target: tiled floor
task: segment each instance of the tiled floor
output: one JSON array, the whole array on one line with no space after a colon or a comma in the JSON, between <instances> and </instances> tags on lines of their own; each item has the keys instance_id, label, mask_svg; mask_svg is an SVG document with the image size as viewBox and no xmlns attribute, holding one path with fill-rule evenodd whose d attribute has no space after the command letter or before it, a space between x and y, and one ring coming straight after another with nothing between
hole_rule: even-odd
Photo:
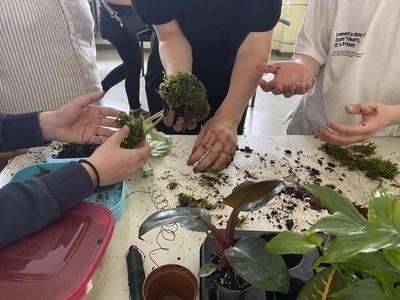
<instances>
[{"instance_id":1,"label":"tiled floor","mask_svg":"<svg viewBox=\"0 0 400 300\"><path fill-rule=\"evenodd\" d=\"M254 108L249 108L246 121L245 132L246 135L261 135L265 136L284 135L286 127L282 123L286 115L292 108L296 100L296 98L287 99L282 96L275 96L270 93L265 93L260 89L258 89L257 94L256 103ZM124 81L110 90L102 101L103 104L123 110L128 110L129 108L125 92ZM101 78L104 78L108 72L122 62L115 50L98 50L98 70ZM147 108L146 98L144 86L144 79L142 76L141 81L141 100L143 108ZM280 60L281 58L273 56L273 60Z\"/></svg>"}]
</instances>

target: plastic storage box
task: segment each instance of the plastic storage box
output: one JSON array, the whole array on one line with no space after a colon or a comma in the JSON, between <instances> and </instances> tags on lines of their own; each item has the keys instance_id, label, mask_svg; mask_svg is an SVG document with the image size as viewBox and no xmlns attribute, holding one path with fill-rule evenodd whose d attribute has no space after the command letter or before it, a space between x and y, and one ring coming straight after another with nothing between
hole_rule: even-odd
<instances>
[{"instance_id":1,"label":"plastic storage box","mask_svg":"<svg viewBox=\"0 0 400 300\"><path fill-rule=\"evenodd\" d=\"M69 300L82 299L88 292L88 285L101 261L110 241L115 226L115 222L110 211L102 206L91 203L82 202L66 212L60 219L52 223L39 232L18 241L0 250L0 299L14 300L27 299L35 299L48 300L52 299Z\"/></svg>"},{"instance_id":2,"label":"plastic storage box","mask_svg":"<svg viewBox=\"0 0 400 300\"><path fill-rule=\"evenodd\" d=\"M109 186L98 188L93 196L85 200L86 201L102 205L108 208L112 213L116 221L119 221L122 216L124 210L127 191L127 184L126 181ZM27 180L26 179L33 176L37 176L45 172L54 170L66 164L68 162L61 162L57 163L45 163L33 165L24 168L19 171L11 178L11 182Z\"/></svg>"}]
</instances>

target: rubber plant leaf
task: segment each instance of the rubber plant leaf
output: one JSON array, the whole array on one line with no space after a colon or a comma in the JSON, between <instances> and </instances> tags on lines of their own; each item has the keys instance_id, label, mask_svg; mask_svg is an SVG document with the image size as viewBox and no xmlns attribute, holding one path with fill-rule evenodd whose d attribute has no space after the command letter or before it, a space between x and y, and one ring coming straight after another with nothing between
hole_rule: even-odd
<instances>
[{"instance_id":1,"label":"rubber plant leaf","mask_svg":"<svg viewBox=\"0 0 400 300\"><path fill-rule=\"evenodd\" d=\"M302 234L291 232L282 232L268 242L265 247L266 251L278 254L304 254L308 253L312 251L322 244L323 240L321 237L315 234L312 234L312 238Z\"/></svg>"},{"instance_id":2,"label":"rubber plant leaf","mask_svg":"<svg viewBox=\"0 0 400 300\"><path fill-rule=\"evenodd\" d=\"M209 263L202 266L199 272L198 276L201 277L206 277L210 275L216 271L218 267L216 264Z\"/></svg>"},{"instance_id":3,"label":"rubber plant leaf","mask_svg":"<svg viewBox=\"0 0 400 300\"><path fill-rule=\"evenodd\" d=\"M306 184L304 187L316 197L319 202L331 213L339 212L349 217L354 220L357 224L362 225L366 225L367 221L357 210L349 199L341 195L330 188L317 185L310 184Z\"/></svg>"},{"instance_id":4,"label":"rubber plant leaf","mask_svg":"<svg viewBox=\"0 0 400 300\"><path fill-rule=\"evenodd\" d=\"M211 223L211 216L207 210L199 208L171 208L173 209L168 209L157 212L151 215L143 222L139 228L139 239L145 234L151 230L160 226L172 224L179 222L190 220L195 220L200 216L207 220Z\"/></svg>"},{"instance_id":5,"label":"rubber plant leaf","mask_svg":"<svg viewBox=\"0 0 400 300\"><path fill-rule=\"evenodd\" d=\"M341 236L335 236L331 238L329 246L325 255L322 257L322 261L335 262L347 262L356 256L361 253L372 253L384 249L395 249L400 248L400 235L390 224L384 223L380 223L376 224L369 224L360 231L352 234Z\"/></svg>"},{"instance_id":6,"label":"rubber plant leaf","mask_svg":"<svg viewBox=\"0 0 400 300\"><path fill-rule=\"evenodd\" d=\"M241 211L249 212L257 210L261 208L276 196L284 187L284 181L281 179L274 179L257 182L246 182L236 187L233 191L228 197L224 199L224 204L225 204L233 208L240 208Z\"/></svg>"},{"instance_id":7,"label":"rubber plant leaf","mask_svg":"<svg viewBox=\"0 0 400 300\"><path fill-rule=\"evenodd\" d=\"M374 190L372 196L369 206L368 218L371 223L380 222L387 222L391 224L400 232L400 200L395 197L388 189L381 187Z\"/></svg>"},{"instance_id":8,"label":"rubber plant leaf","mask_svg":"<svg viewBox=\"0 0 400 300\"><path fill-rule=\"evenodd\" d=\"M337 212L333 215L327 216L322 218L312 225L308 231L313 233L322 232L332 235L345 235L354 233L363 230L364 226L360 224L353 219L346 215L340 212Z\"/></svg>"},{"instance_id":9,"label":"rubber plant leaf","mask_svg":"<svg viewBox=\"0 0 400 300\"><path fill-rule=\"evenodd\" d=\"M298 295L297 300L308 300L312 299L325 300L332 298L328 298L331 294L342 289L346 286L345 278L341 274L334 266L330 266L330 267L320 272L315 274L303 287Z\"/></svg>"},{"instance_id":10,"label":"rubber plant leaf","mask_svg":"<svg viewBox=\"0 0 400 300\"><path fill-rule=\"evenodd\" d=\"M225 250L225 254L234 270L245 280L254 286L261 289L269 291L277 291L283 293L287 293L289 286L289 276L287 268L283 258L279 255L271 253L265 251L265 247L266 241L260 238L254 237L247 237L237 242L234 247L229 248Z\"/></svg>"},{"instance_id":11,"label":"rubber plant leaf","mask_svg":"<svg viewBox=\"0 0 400 300\"><path fill-rule=\"evenodd\" d=\"M339 291L329 296L334 299L345 300L363 299L386 300L391 300L384 292L376 279L363 279L363 280L359 280Z\"/></svg>"},{"instance_id":12,"label":"rubber plant leaf","mask_svg":"<svg viewBox=\"0 0 400 300\"><path fill-rule=\"evenodd\" d=\"M345 264L349 267L354 271L361 272L368 274L374 277L384 284L392 287L395 283L400 282L400 272L387 261L382 251L377 251L379 252L364 254L360 254L355 257L350 261Z\"/></svg>"}]
</instances>

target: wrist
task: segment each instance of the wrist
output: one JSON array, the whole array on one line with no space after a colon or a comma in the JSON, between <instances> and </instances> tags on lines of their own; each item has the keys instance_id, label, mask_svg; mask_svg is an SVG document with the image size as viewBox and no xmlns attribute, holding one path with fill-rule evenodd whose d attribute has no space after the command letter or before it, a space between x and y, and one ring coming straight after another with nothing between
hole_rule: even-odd
<instances>
[{"instance_id":1,"label":"wrist","mask_svg":"<svg viewBox=\"0 0 400 300\"><path fill-rule=\"evenodd\" d=\"M55 116L55 112L41 112L39 115L39 122L43 138L43 139L48 141L56 139L56 127Z\"/></svg>"},{"instance_id":2,"label":"wrist","mask_svg":"<svg viewBox=\"0 0 400 300\"><path fill-rule=\"evenodd\" d=\"M389 105L388 109L389 113L389 125L399 125L400 123L400 105Z\"/></svg>"},{"instance_id":3,"label":"wrist","mask_svg":"<svg viewBox=\"0 0 400 300\"><path fill-rule=\"evenodd\" d=\"M91 179L92 182L94 187L96 188L97 184L97 176L95 172L92 167L85 163L83 163L81 162L80 164L86 171Z\"/></svg>"}]
</instances>

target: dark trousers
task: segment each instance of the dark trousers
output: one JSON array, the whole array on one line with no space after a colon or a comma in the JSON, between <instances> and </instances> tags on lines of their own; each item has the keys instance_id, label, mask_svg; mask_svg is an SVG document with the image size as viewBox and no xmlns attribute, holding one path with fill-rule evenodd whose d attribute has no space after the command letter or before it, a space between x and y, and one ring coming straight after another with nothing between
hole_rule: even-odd
<instances>
[{"instance_id":1,"label":"dark trousers","mask_svg":"<svg viewBox=\"0 0 400 300\"><path fill-rule=\"evenodd\" d=\"M106 92L114 86L124 80L125 80L125 88L129 103L130 109L135 109L140 108L140 83L141 61L141 51L137 35L128 32L125 27L121 27L118 21L111 18L107 11L101 6L100 13L100 25L103 38L109 41L116 49L123 62L123 63L112 70L102 81L103 90ZM131 9L130 6L115 5L111 5L113 9L119 13L123 13L126 9Z\"/></svg>"}]
</instances>

